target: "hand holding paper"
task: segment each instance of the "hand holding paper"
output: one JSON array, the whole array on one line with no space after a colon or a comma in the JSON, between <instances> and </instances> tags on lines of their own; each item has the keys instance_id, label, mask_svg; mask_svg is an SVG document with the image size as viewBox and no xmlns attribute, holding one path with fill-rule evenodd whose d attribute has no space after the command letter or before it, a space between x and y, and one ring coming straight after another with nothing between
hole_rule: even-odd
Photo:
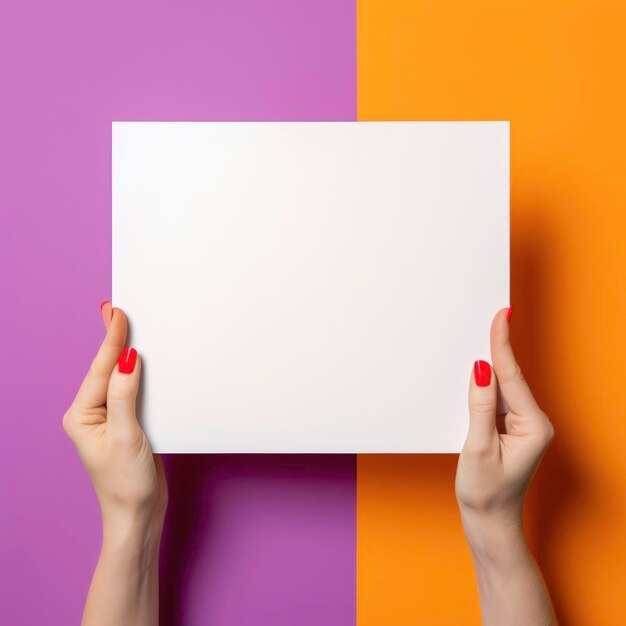
<instances>
[{"instance_id":1,"label":"hand holding paper","mask_svg":"<svg viewBox=\"0 0 626 626\"><path fill-rule=\"evenodd\" d=\"M158 550L167 500L167 487L161 459L153 454L144 433L137 422L135 406L140 377L141 361L134 350L125 346L127 335L127 320L124 312L105 302L101 307L106 336L71 406L63 418L64 429L74 443L93 483L101 508L103 524L103 542L100 556L85 607L83 626L99 624L134 624L138 626L150 626L158 622Z\"/></svg>"},{"instance_id":2,"label":"hand holding paper","mask_svg":"<svg viewBox=\"0 0 626 626\"><path fill-rule=\"evenodd\" d=\"M522 524L522 510L527 489L543 454L552 440L554 432L551 422L537 404L516 361L509 339L509 323L511 309L502 309L494 318L491 328L491 349L493 368L486 361L477 361L471 374L469 397L470 424L466 441L459 459L456 480L456 492L465 532L475 564L485 625L531 624L544 625L555 623L549 598L539 572L526 546ZM509 408L499 433L496 417L498 384Z\"/></svg>"},{"instance_id":3,"label":"hand holding paper","mask_svg":"<svg viewBox=\"0 0 626 626\"><path fill-rule=\"evenodd\" d=\"M147 440L136 419L135 402L138 390L141 362L135 351L126 347L127 321L123 312L107 302L101 307L106 337L72 405L64 417L63 426L74 442L94 484L102 508L103 524L103 546L85 606L83 625L132 623L141 626L148 626L158 621L158 551L167 499L167 487L160 458L152 454ZM537 405L517 366L509 341L507 310L503 309L495 316L491 333L492 359L510 409L504 420L505 433L499 434L496 427L496 379L488 362L477 362L470 383L470 428L459 462L456 488L464 526L476 568L485 625L501 626L519 623L545 625L554 623L550 602L539 573L525 545L521 522L521 511L526 490L543 452L552 438L552 426Z\"/></svg>"}]
</instances>

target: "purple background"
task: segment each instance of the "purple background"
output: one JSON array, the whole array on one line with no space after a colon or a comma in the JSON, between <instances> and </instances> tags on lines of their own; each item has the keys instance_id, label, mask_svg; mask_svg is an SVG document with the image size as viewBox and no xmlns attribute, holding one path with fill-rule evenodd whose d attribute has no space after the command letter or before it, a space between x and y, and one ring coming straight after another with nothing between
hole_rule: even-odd
<instances>
[{"instance_id":1,"label":"purple background","mask_svg":"<svg viewBox=\"0 0 626 626\"><path fill-rule=\"evenodd\" d=\"M73 447L62 431L61 419L102 337L98 304L110 295L110 128L112 120L350 120L356 119L355 0L224 0L220 2L48 2L4 1L0 7L0 266L2 270L1 344L2 348L1 401L0 619L7 624L77 624L99 550L100 525L97 501ZM163 624L261 625L353 625L355 621L355 458L351 456L183 456L167 458L172 500L162 550Z\"/></svg>"}]
</instances>

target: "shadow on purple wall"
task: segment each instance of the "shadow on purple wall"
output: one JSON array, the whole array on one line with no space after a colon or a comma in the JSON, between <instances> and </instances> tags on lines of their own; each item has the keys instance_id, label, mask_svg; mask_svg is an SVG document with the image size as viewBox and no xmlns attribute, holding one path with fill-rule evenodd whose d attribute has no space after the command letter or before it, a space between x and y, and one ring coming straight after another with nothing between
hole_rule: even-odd
<instances>
[{"instance_id":1,"label":"shadow on purple wall","mask_svg":"<svg viewBox=\"0 0 626 626\"><path fill-rule=\"evenodd\" d=\"M353 626L355 619L356 548L355 543L356 504L355 481L356 461L353 455L169 455L164 458L171 496L161 552L161 622L164 626L202 624L292 624L296 615L299 625Z\"/></svg>"}]
</instances>

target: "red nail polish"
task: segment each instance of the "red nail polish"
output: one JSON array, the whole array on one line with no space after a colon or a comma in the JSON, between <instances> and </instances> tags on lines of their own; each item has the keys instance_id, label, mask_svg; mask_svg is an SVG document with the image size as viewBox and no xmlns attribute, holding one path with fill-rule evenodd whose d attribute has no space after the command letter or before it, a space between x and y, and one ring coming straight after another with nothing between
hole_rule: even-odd
<instances>
[{"instance_id":1,"label":"red nail polish","mask_svg":"<svg viewBox=\"0 0 626 626\"><path fill-rule=\"evenodd\" d=\"M488 362L481 360L479 360L474 363L474 371L475 381L477 385L482 387L489 386L491 378L491 368Z\"/></svg>"},{"instance_id":2,"label":"red nail polish","mask_svg":"<svg viewBox=\"0 0 626 626\"><path fill-rule=\"evenodd\" d=\"M100 310L102 310L103 306L109 302L110 301L106 300L102 302L101 302L100 306Z\"/></svg>"},{"instance_id":3,"label":"red nail polish","mask_svg":"<svg viewBox=\"0 0 626 626\"><path fill-rule=\"evenodd\" d=\"M512 305L510 305L508 309L506 318L507 322L510 322L512 314Z\"/></svg>"},{"instance_id":4,"label":"red nail polish","mask_svg":"<svg viewBox=\"0 0 626 626\"><path fill-rule=\"evenodd\" d=\"M123 350L118 363L119 372L121 373L128 374L132 373L134 369L137 357L137 352L134 348L126 347Z\"/></svg>"}]
</instances>

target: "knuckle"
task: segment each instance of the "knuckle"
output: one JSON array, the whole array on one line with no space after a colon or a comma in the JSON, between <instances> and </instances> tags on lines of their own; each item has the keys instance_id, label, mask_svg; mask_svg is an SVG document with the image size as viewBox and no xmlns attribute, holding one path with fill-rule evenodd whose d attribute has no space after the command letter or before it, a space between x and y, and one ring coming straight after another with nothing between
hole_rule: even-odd
<instances>
[{"instance_id":1,"label":"knuckle","mask_svg":"<svg viewBox=\"0 0 626 626\"><path fill-rule=\"evenodd\" d=\"M105 375L105 373L99 365L98 359L96 356L92 361L89 369L91 373L98 377L101 377Z\"/></svg>"},{"instance_id":2,"label":"knuckle","mask_svg":"<svg viewBox=\"0 0 626 626\"><path fill-rule=\"evenodd\" d=\"M469 404L471 412L479 414L486 414L495 412L496 404L494 399L490 397L486 397L482 394L478 396L471 398Z\"/></svg>"},{"instance_id":3,"label":"knuckle","mask_svg":"<svg viewBox=\"0 0 626 626\"><path fill-rule=\"evenodd\" d=\"M130 378L124 378L115 376L110 383L108 388L107 399L111 401L126 403L134 399L137 392L137 382Z\"/></svg>"},{"instance_id":4,"label":"knuckle","mask_svg":"<svg viewBox=\"0 0 626 626\"><path fill-rule=\"evenodd\" d=\"M112 430L112 438L116 446L123 447L129 447L136 444L140 435L140 431L132 427L118 427Z\"/></svg>"},{"instance_id":5,"label":"knuckle","mask_svg":"<svg viewBox=\"0 0 626 626\"><path fill-rule=\"evenodd\" d=\"M71 436L71 432L73 419L72 409L70 407L65 413L62 419L62 426L65 433L69 436Z\"/></svg>"},{"instance_id":6,"label":"knuckle","mask_svg":"<svg viewBox=\"0 0 626 626\"><path fill-rule=\"evenodd\" d=\"M479 461L483 461L492 457L493 451L493 447L490 441L476 438L469 438L466 442L463 448L463 453L466 458L470 458Z\"/></svg>"},{"instance_id":7,"label":"knuckle","mask_svg":"<svg viewBox=\"0 0 626 626\"><path fill-rule=\"evenodd\" d=\"M544 436L546 443L549 444L553 441L555 434L555 430L553 425L550 421L546 420Z\"/></svg>"},{"instance_id":8,"label":"knuckle","mask_svg":"<svg viewBox=\"0 0 626 626\"><path fill-rule=\"evenodd\" d=\"M540 425L538 428L538 437L542 443L544 447L548 447L554 439L555 434L555 430L553 425L551 421L543 413Z\"/></svg>"},{"instance_id":9,"label":"knuckle","mask_svg":"<svg viewBox=\"0 0 626 626\"><path fill-rule=\"evenodd\" d=\"M118 387L109 390L108 401L121 402L125 403L132 399L133 395L132 390L123 388Z\"/></svg>"},{"instance_id":10,"label":"knuckle","mask_svg":"<svg viewBox=\"0 0 626 626\"><path fill-rule=\"evenodd\" d=\"M520 365L516 362L515 364L508 367L503 370L500 374L499 379L502 384L511 383L509 382L518 381L524 384L527 384L522 370Z\"/></svg>"}]
</instances>

